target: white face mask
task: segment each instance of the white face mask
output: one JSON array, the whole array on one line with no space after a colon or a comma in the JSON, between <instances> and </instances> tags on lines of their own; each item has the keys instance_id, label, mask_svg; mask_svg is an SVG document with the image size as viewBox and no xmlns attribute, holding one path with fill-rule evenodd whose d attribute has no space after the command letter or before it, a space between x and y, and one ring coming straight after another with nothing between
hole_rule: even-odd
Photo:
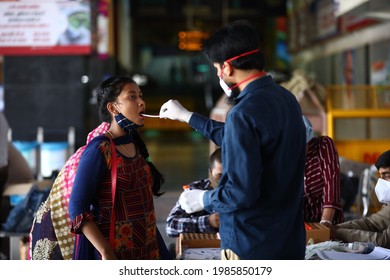
<instances>
[{"instance_id":1,"label":"white face mask","mask_svg":"<svg viewBox=\"0 0 390 280\"><path fill-rule=\"evenodd\" d=\"M379 178L375 187L375 192L378 198L378 201L382 203L390 203L390 182L383 179Z\"/></svg>"},{"instance_id":2,"label":"white face mask","mask_svg":"<svg viewBox=\"0 0 390 280\"><path fill-rule=\"evenodd\" d=\"M220 78L219 83L221 87L225 93L228 97L231 97L232 93L232 90L230 88L222 78Z\"/></svg>"}]
</instances>

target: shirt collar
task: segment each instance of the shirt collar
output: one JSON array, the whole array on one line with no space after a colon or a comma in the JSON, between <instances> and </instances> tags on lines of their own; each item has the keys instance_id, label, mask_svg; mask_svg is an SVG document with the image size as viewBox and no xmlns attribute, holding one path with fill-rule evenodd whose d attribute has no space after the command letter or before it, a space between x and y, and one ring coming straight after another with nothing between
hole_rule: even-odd
<instances>
[{"instance_id":1,"label":"shirt collar","mask_svg":"<svg viewBox=\"0 0 390 280\"><path fill-rule=\"evenodd\" d=\"M269 85L274 83L272 76L268 75L266 75L249 83L244 89L238 96L236 99L238 101L244 97L252 91L257 88L265 87Z\"/></svg>"}]
</instances>

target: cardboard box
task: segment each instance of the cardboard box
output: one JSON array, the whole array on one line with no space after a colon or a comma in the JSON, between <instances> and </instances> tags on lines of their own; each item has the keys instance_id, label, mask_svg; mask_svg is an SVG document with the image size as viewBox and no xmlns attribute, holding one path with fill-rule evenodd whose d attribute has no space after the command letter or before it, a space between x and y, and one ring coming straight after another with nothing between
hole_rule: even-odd
<instances>
[{"instance_id":1,"label":"cardboard box","mask_svg":"<svg viewBox=\"0 0 390 280\"><path fill-rule=\"evenodd\" d=\"M305 223L306 235L306 243L308 243L310 239L312 239L314 243L318 243L331 240L330 239L330 229L326 226L322 224L318 223Z\"/></svg>"},{"instance_id":2,"label":"cardboard box","mask_svg":"<svg viewBox=\"0 0 390 280\"><path fill-rule=\"evenodd\" d=\"M178 253L177 258L181 258L180 257L186 249L191 248L219 248L220 246L220 240L216 234L194 233L183 233L179 235L179 239L177 251Z\"/></svg>"}]
</instances>

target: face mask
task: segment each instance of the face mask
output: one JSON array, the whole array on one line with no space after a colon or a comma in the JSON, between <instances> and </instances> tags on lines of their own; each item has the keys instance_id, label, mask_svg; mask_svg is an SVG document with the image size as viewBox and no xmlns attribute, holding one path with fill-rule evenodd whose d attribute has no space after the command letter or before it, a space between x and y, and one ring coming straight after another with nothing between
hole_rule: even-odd
<instances>
[{"instance_id":1,"label":"face mask","mask_svg":"<svg viewBox=\"0 0 390 280\"><path fill-rule=\"evenodd\" d=\"M221 87L225 93L228 97L231 97L232 93L232 91L226 83L222 78L220 78L219 83Z\"/></svg>"},{"instance_id":2,"label":"face mask","mask_svg":"<svg viewBox=\"0 0 390 280\"><path fill-rule=\"evenodd\" d=\"M378 198L378 201L382 203L390 203L390 182L383 179L379 178L375 187L375 192Z\"/></svg>"},{"instance_id":3,"label":"face mask","mask_svg":"<svg viewBox=\"0 0 390 280\"><path fill-rule=\"evenodd\" d=\"M118 113L115 117L116 120L118 124L125 133L130 134L134 133L136 129L137 129L143 126L138 125L131 121L126 118L122 113Z\"/></svg>"},{"instance_id":4,"label":"face mask","mask_svg":"<svg viewBox=\"0 0 390 280\"><path fill-rule=\"evenodd\" d=\"M313 133L312 125L308 119L304 116L302 116L305 126L306 130L306 143L308 143L313 137L314 136Z\"/></svg>"},{"instance_id":5,"label":"face mask","mask_svg":"<svg viewBox=\"0 0 390 280\"><path fill-rule=\"evenodd\" d=\"M238 86L251 79L262 76L266 74L265 71L255 74L240 82L231 87L228 86L224 80L223 82L222 75L222 74L224 66L223 64L222 69L219 83L221 87L227 96L230 97L232 96L232 90L236 88L238 88ZM258 49L254 49L256 50L249 51L231 58L223 62L227 62L228 63L237 59L241 57L249 55L261 51Z\"/></svg>"}]
</instances>

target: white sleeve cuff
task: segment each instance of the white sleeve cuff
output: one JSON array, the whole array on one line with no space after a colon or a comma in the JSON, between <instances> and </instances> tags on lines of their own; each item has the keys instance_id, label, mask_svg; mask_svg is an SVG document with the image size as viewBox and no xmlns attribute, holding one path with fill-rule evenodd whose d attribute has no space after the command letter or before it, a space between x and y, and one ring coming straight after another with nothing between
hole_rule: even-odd
<instances>
[{"instance_id":1,"label":"white sleeve cuff","mask_svg":"<svg viewBox=\"0 0 390 280\"><path fill-rule=\"evenodd\" d=\"M203 208L204 208L204 202L203 201L204 195L206 191L202 191L204 192L201 192L198 199L200 200L198 201L200 206Z\"/></svg>"}]
</instances>

